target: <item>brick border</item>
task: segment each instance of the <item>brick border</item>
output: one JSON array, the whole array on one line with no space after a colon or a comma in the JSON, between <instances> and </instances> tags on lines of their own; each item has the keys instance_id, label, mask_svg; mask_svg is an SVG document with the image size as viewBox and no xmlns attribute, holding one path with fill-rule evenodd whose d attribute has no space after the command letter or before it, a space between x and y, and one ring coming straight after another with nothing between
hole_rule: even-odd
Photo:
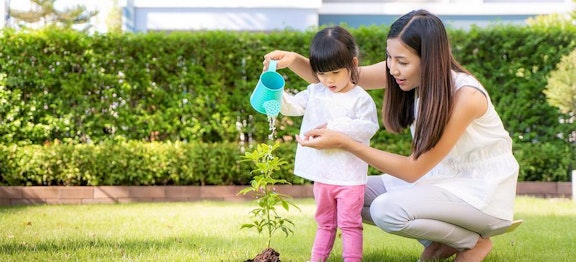
<instances>
[{"instance_id":1,"label":"brick border","mask_svg":"<svg viewBox=\"0 0 576 262\"><path fill-rule=\"evenodd\" d=\"M237 195L239 191L248 186L93 186L20 186L0 187L0 206L46 204L90 204L105 203L156 202L186 202L206 200L237 201L253 200L252 194L242 195ZM279 185L275 187L278 192L289 195L295 198L304 198L313 197L311 185L292 186L288 185Z\"/></svg>"},{"instance_id":2,"label":"brick border","mask_svg":"<svg viewBox=\"0 0 576 262\"><path fill-rule=\"evenodd\" d=\"M517 189L517 195L524 195L540 197L555 198L572 198L572 182L518 182Z\"/></svg>"},{"instance_id":3,"label":"brick border","mask_svg":"<svg viewBox=\"0 0 576 262\"><path fill-rule=\"evenodd\" d=\"M16 186L12 187L0 187L0 206L44 204L94 204L101 203L105 204L139 202L186 202L207 200L236 201L253 200L252 195L244 195L238 196L237 193L247 186L94 186L33 186L27 187ZM572 182L519 182L517 188L517 195L522 195L551 198L572 198ZM276 190L281 193L289 195L295 198L313 198L312 185L277 185Z\"/></svg>"}]
</instances>

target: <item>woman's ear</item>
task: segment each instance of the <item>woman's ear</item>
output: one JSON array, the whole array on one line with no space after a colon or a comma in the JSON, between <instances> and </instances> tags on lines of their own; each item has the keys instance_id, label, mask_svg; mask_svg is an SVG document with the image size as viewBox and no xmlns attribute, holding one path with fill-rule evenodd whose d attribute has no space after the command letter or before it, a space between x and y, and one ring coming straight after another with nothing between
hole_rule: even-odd
<instances>
[{"instance_id":1,"label":"woman's ear","mask_svg":"<svg viewBox=\"0 0 576 262\"><path fill-rule=\"evenodd\" d=\"M358 57L354 57L353 60L353 62L355 66L359 66L359 61Z\"/></svg>"}]
</instances>

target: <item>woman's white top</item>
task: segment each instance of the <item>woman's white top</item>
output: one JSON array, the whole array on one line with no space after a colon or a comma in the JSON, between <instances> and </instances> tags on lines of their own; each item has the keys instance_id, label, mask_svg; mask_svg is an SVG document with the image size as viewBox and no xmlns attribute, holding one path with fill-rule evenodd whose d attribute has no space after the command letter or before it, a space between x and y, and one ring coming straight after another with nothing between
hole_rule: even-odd
<instances>
[{"instance_id":1,"label":"woman's white top","mask_svg":"<svg viewBox=\"0 0 576 262\"><path fill-rule=\"evenodd\" d=\"M284 92L281 107L281 114L288 116L303 116L300 135L323 124L327 124L326 128L338 131L364 144L369 144L371 138L379 128L376 107L372 97L362 88L358 86L347 92L333 92L319 83L309 85L306 89L294 95ZM308 147L304 147L298 144L296 153L294 172L298 176L317 182L335 185L360 185L365 184L367 179L368 165L362 160L347 151L338 149L320 150Z\"/></svg>"},{"instance_id":2,"label":"woman's white top","mask_svg":"<svg viewBox=\"0 0 576 262\"><path fill-rule=\"evenodd\" d=\"M447 156L435 167L412 185L408 185L386 175L383 176L387 190L393 190L397 188L422 184L432 184L442 188L454 194L463 200L487 214L503 219L512 220L519 166L512 152L512 141L483 86L472 76L465 73L457 73L453 72L456 89L466 86L474 87L484 93L488 101L488 106L484 115L472 122ZM414 131L414 126L410 127Z\"/></svg>"},{"instance_id":3,"label":"woman's white top","mask_svg":"<svg viewBox=\"0 0 576 262\"><path fill-rule=\"evenodd\" d=\"M382 176L387 190L389 191L421 184L431 184L445 189L485 213L503 219L512 220L519 166L512 152L512 141L494 107L486 90L474 77L465 73L453 73L456 89L466 86L474 87L486 95L488 106L484 115L474 121L467 127L465 132L445 158L428 173L412 184L408 184L399 179L386 175ZM414 124L410 128L414 131Z\"/></svg>"}]
</instances>

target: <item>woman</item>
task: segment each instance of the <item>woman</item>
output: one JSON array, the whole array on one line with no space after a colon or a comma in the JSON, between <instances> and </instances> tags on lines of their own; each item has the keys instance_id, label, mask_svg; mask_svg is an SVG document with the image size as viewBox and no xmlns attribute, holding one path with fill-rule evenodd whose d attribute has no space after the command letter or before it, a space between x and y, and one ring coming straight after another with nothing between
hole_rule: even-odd
<instances>
[{"instance_id":1,"label":"woman","mask_svg":"<svg viewBox=\"0 0 576 262\"><path fill-rule=\"evenodd\" d=\"M358 142L342 133L324 128L311 129L304 137L296 137L301 146L319 149L339 148L348 151L386 174L379 176L370 176L366 186L364 220L394 234L419 240L425 247L419 260L426 261L448 258L456 254L455 261L482 261L492 249L491 236L505 232L514 227L512 223L516 184L519 167L512 153L511 140L492 104L486 90L473 76L455 61L451 52L446 29L438 17L424 10L415 10L401 17L392 24L386 42L386 61L361 68L359 85L367 89L386 88L383 109L383 123L388 131L397 133L409 127L413 136L411 156L404 156L376 149ZM278 60L278 69L287 67L308 81L314 82L308 59L298 54L284 51L274 51L265 55L265 67L270 59Z\"/></svg>"}]
</instances>

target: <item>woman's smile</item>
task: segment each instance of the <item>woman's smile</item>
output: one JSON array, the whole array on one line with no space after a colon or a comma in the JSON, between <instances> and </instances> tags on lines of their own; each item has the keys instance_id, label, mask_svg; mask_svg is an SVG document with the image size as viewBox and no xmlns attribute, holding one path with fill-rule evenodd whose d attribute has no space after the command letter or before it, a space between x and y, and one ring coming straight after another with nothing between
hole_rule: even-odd
<instances>
[{"instance_id":1,"label":"woman's smile","mask_svg":"<svg viewBox=\"0 0 576 262\"><path fill-rule=\"evenodd\" d=\"M406 81L407 80L399 79L395 78L396 82L399 86L402 86Z\"/></svg>"}]
</instances>

